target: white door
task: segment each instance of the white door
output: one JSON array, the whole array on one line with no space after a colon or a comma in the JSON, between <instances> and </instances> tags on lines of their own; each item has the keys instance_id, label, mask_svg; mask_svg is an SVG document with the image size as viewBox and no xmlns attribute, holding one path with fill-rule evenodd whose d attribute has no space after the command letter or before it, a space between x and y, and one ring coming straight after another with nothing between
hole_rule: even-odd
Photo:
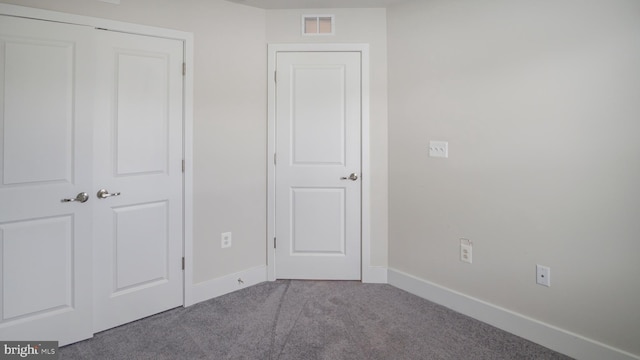
<instances>
[{"instance_id":1,"label":"white door","mask_svg":"<svg viewBox=\"0 0 640 360\"><path fill-rule=\"evenodd\" d=\"M361 173L361 56L359 52L278 52L276 60L277 75L276 94L276 168L275 226L276 234L275 265L276 278L353 280L361 278L361 182L359 178Z\"/></svg>"},{"instance_id":2,"label":"white door","mask_svg":"<svg viewBox=\"0 0 640 360\"><path fill-rule=\"evenodd\" d=\"M182 252L183 240L182 183L183 45L181 41L97 30L89 27L0 16L0 340L57 340L63 345L91 337L93 333L183 304ZM96 195L101 188L111 191L100 198Z\"/></svg>"},{"instance_id":3,"label":"white door","mask_svg":"<svg viewBox=\"0 0 640 360\"><path fill-rule=\"evenodd\" d=\"M91 337L91 303L92 205L96 200L94 196L85 202L60 200L79 198L77 194L93 192L91 171L92 151L91 105L92 72L87 66L92 63L90 34L94 29L78 26L0 16L0 330L0 340L57 340L64 344Z\"/></svg>"},{"instance_id":4,"label":"white door","mask_svg":"<svg viewBox=\"0 0 640 360\"><path fill-rule=\"evenodd\" d=\"M97 88L95 114L94 196L94 304L94 328L96 332L160 312L183 304L183 284L182 261L183 252L182 175L182 143L183 85L182 81L183 45L182 41L104 31L97 34ZM96 199L96 192L101 189L108 191L104 198Z\"/></svg>"}]
</instances>

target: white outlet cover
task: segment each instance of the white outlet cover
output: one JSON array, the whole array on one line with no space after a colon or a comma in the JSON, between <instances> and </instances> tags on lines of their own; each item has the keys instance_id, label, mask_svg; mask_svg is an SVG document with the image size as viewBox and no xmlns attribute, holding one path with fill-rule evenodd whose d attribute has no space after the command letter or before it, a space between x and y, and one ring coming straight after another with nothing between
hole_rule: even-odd
<instances>
[{"instance_id":1,"label":"white outlet cover","mask_svg":"<svg viewBox=\"0 0 640 360\"><path fill-rule=\"evenodd\" d=\"M469 244L461 244L460 247L460 260L467 263L471 264L472 262L472 246Z\"/></svg>"},{"instance_id":2,"label":"white outlet cover","mask_svg":"<svg viewBox=\"0 0 640 360\"><path fill-rule=\"evenodd\" d=\"M431 157L435 157L448 158L448 142L444 141L430 141L429 144L429 156Z\"/></svg>"},{"instance_id":3,"label":"white outlet cover","mask_svg":"<svg viewBox=\"0 0 640 360\"><path fill-rule=\"evenodd\" d=\"M221 234L221 248L227 248L231 247L232 243L232 233L230 232L226 232Z\"/></svg>"}]
</instances>

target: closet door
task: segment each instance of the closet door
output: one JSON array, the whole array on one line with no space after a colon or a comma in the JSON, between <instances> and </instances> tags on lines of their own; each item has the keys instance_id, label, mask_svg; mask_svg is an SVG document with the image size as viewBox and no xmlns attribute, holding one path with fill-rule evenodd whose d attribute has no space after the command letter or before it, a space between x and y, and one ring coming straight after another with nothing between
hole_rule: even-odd
<instances>
[{"instance_id":1,"label":"closet door","mask_svg":"<svg viewBox=\"0 0 640 360\"><path fill-rule=\"evenodd\" d=\"M92 88L91 28L58 23L0 16L0 340L59 340L61 345L92 337L92 264L92 204L96 202L92 184Z\"/></svg>"},{"instance_id":2,"label":"closet door","mask_svg":"<svg viewBox=\"0 0 640 360\"><path fill-rule=\"evenodd\" d=\"M160 312L183 304L183 176L182 171L183 137L183 45L182 41L99 30L89 27L0 16L0 340L57 340L63 345L91 337L93 333Z\"/></svg>"},{"instance_id":3,"label":"closet door","mask_svg":"<svg viewBox=\"0 0 640 360\"><path fill-rule=\"evenodd\" d=\"M97 50L96 74L97 80L95 114L94 170L95 198L97 190L103 190L101 197L94 202L94 328L96 332L183 305L183 281L182 262L183 250L182 175L183 57L183 41L98 30L96 36Z\"/></svg>"}]
</instances>

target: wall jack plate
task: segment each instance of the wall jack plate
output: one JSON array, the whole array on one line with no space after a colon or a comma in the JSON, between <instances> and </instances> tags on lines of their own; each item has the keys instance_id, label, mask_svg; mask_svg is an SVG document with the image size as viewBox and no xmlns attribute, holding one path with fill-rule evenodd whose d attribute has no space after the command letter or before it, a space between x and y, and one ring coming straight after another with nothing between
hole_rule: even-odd
<instances>
[{"instance_id":1,"label":"wall jack plate","mask_svg":"<svg viewBox=\"0 0 640 360\"><path fill-rule=\"evenodd\" d=\"M537 266L536 264L536 283L543 286L550 287L550 268L546 266L543 266L538 264Z\"/></svg>"}]
</instances>

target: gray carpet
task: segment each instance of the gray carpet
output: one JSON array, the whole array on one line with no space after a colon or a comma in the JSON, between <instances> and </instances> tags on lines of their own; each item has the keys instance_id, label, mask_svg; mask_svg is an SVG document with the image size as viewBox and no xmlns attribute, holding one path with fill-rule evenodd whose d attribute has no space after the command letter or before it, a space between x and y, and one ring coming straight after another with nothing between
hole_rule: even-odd
<instances>
[{"instance_id":1,"label":"gray carpet","mask_svg":"<svg viewBox=\"0 0 640 360\"><path fill-rule=\"evenodd\" d=\"M363 359L570 359L548 349L388 285L329 281L281 281L263 283L186 308L179 308L97 334L94 338L61 348L60 359L294 359Z\"/></svg>"}]
</instances>

